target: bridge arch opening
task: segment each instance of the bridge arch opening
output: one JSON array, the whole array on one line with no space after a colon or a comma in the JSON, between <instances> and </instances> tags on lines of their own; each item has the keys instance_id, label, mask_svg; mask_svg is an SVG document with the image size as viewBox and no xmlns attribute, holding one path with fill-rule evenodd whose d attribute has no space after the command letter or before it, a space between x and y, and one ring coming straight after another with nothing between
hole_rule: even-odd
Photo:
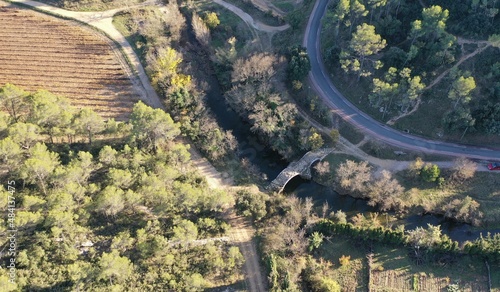
<instances>
[{"instance_id":1,"label":"bridge arch opening","mask_svg":"<svg viewBox=\"0 0 500 292\"><path fill-rule=\"evenodd\" d=\"M297 187L305 182L309 181L308 180L303 178L299 175L296 175L288 180L285 184L281 190L281 193L290 193L294 191Z\"/></svg>"}]
</instances>

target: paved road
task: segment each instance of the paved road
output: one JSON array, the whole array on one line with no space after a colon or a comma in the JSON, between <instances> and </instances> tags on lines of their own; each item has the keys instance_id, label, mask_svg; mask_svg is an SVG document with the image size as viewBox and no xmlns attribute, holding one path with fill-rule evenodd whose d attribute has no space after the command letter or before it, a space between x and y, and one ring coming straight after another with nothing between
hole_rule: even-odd
<instances>
[{"instance_id":1,"label":"paved road","mask_svg":"<svg viewBox=\"0 0 500 292\"><path fill-rule=\"evenodd\" d=\"M309 78L313 86L328 106L332 109L344 119L352 124L368 135L384 141L391 145L407 149L431 153L455 156L463 156L474 159L485 160L496 160L500 161L500 148L485 148L429 140L400 132L376 121L362 112L349 102L335 87L331 82L327 72L322 61L320 50L320 37L321 19L325 12L329 0L317 0L311 14L304 38L303 44L307 49L311 62L311 70Z\"/></svg>"}]
</instances>

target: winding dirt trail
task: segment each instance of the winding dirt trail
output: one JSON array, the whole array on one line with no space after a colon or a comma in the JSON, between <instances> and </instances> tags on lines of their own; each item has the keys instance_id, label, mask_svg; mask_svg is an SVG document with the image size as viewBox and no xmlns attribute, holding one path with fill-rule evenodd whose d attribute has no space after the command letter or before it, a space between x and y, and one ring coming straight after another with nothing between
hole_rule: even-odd
<instances>
[{"instance_id":1,"label":"winding dirt trail","mask_svg":"<svg viewBox=\"0 0 500 292\"><path fill-rule=\"evenodd\" d=\"M486 41L470 40L459 37L457 37L457 43L461 46L463 52L463 44L474 44L479 45L477 49L470 53L461 57L458 62L454 64L454 65L443 72L431 82L428 86L423 89L426 90L430 89L439 83L442 79L448 75L450 71L458 67L464 62L482 52L491 46L492 46L492 42ZM415 106L410 111L393 118L385 123L389 125L394 125L395 122L402 118L410 115L417 111L421 103L421 99L419 98Z\"/></svg>"},{"instance_id":2,"label":"winding dirt trail","mask_svg":"<svg viewBox=\"0 0 500 292\"><path fill-rule=\"evenodd\" d=\"M291 26L287 24L280 26L271 26L264 24L259 21L254 20L252 16L245 12L241 9L233 5L222 0L213 0L213 2L218 4L224 7L234 13L250 26L255 29L264 32L270 33L274 33L286 30Z\"/></svg>"},{"instance_id":3,"label":"winding dirt trail","mask_svg":"<svg viewBox=\"0 0 500 292\"><path fill-rule=\"evenodd\" d=\"M450 71L459 66L464 62L469 59L482 52L486 49L492 45L486 41L486 45L483 46L478 48L471 53L463 56L460 59L456 64L442 73L430 84L424 89L427 90L433 87L441 81Z\"/></svg>"}]
</instances>

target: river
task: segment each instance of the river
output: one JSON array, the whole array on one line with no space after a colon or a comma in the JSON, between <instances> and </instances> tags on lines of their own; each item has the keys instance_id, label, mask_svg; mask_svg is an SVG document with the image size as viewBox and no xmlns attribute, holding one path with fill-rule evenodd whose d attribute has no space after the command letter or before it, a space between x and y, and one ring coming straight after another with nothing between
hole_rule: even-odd
<instances>
[{"instance_id":1,"label":"river","mask_svg":"<svg viewBox=\"0 0 500 292\"><path fill-rule=\"evenodd\" d=\"M289 164L282 159L278 153L260 143L258 138L250 129L251 125L240 118L238 114L229 107L226 103L216 77L212 74L206 74L205 78L210 86L207 90L207 105L213 113L219 126L224 130L232 132L238 142L238 152L240 158L246 158L251 165L261 173L263 178L270 182ZM284 191L287 195L301 198L312 197L316 207L319 211L325 201L329 204L331 211L341 210L351 216L361 212L367 215L371 212L377 212L376 208L369 206L366 201L348 196L341 196L330 188L297 177L291 180L287 185ZM484 229L479 231L468 224L454 222L443 217L444 216L426 215L414 215L394 223L404 225L406 231L419 227L427 227L427 224L440 225L443 233L448 235L452 239L461 242L478 238L482 232L484 236L487 232L500 233L500 229Z\"/></svg>"},{"instance_id":2,"label":"river","mask_svg":"<svg viewBox=\"0 0 500 292\"><path fill-rule=\"evenodd\" d=\"M323 186L315 182L296 177L289 182L283 191L288 195L295 196L304 199L308 197L312 198L318 214L321 214L321 206L327 201L331 211L336 211L340 210L346 213L349 217L361 212L367 216L371 213L379 212L377 208L369 206L366 200L358 199L348 196L343 196L334 191L329 187ZM441 216L427 214L425 215L413 215L397 221L392 222L393 226L401 224L405 226L405 230L411 230L417 227L427 227L427 224L440 225L443 233L448 235L452 239L461 243L467 241L471 241L479 237L481 233L485 236L487 232L496 233L500 233L500 229L488 229L478 230L469 224L459 223L445 218ZM391 216L395 213L389 213Z\"/></svg>"}]
</instances>

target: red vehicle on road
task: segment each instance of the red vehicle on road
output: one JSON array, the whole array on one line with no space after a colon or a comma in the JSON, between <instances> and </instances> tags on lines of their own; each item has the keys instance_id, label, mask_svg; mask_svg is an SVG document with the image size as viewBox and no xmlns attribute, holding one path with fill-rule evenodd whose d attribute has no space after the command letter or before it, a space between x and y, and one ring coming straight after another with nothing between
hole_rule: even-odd
<instances>
[{"instance_id":1,"label":"red vehicle on road","mask_svg":"<svg viewBox=\"0 0 500 292\"><path fill-rule=\"evenodd\" d=\"M488 169L491 170L500 170L500 163L489 163L488 165Z\"/></svg>"}]
</instances>

